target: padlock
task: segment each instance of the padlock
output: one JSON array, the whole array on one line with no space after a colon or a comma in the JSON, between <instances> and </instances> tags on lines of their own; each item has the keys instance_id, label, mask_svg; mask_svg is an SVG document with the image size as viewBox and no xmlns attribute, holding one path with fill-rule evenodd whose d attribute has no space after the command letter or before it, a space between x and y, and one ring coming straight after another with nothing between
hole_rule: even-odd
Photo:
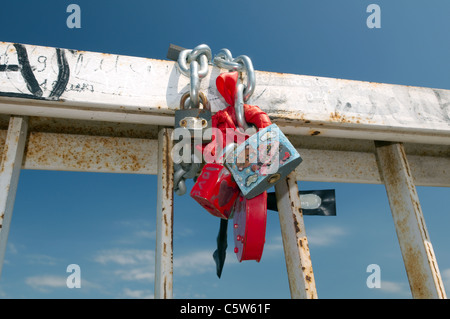
<instances>
[{"instance_id":1,"label":"padlock","mask_svg":"<svg viewBox=\"0 0 450 319\"><path fill-rule=\"evenodd\" d=\"M263 252L265 241L267 214L267 192L264 192L254 198L248 199L241 195L238 198L235 203L233 222L234 241L235 245L234 251L239 262L246 260L253 260L260 261Z\"/></svg>"},{"instance_id":2,"label":"padlock","mask_svg":"<svg viewBox=\"0 0 450 319\"><path fill-rule=\"evenodd\" d=\"M205 164L192 189L190 195L193 198L212 215L225 219L232 218L234 203L240 192L239 188L234 181L231 174L226 167L220 164L212 163Z\"/></svg>"},{"instance_id":3,"label":"padlock","mask_svg":"<svg viewBox=\"0 0 450 319\"><path fill-rule=\"evenodd\" d=\"M175 111L175 122L174 126L175 130L173 140L178 141L182 138L184 138L184 134L179 134L180 132L176 129L186 129L189 133L190 141L198 141L202 143L206 143L211 142L212 138L210 105L205 95L201 91L199 94L200 103L204 107L194 108L192 107L185 109L186 102L190 96L190 92L186 92L181 98L180 103L180 109Z\"/></svg>"},{"instance_id":4,"label":"padlock","mask_svg":"<svg viewBox=\"0 0 450 319\"><path fill-rule=\"evenodd\" d=\"M252 198L260 194L275 185L292 171L302 162L302 158L276 124L272 124L260 130L255 134L251 136L237 147L234 153L226 158L225 165L232 174L244 197L248 199Z\"/></svg>"}]
</instances>

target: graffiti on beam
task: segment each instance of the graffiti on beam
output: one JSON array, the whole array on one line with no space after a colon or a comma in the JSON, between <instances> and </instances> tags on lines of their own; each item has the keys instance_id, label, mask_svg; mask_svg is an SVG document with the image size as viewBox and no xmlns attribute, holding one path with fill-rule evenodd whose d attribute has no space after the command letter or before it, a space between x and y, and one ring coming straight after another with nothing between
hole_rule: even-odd
<instances>
[{"instance_id":1,"label":"graffiti on beam","mask_svg":"<svg viewBox=\"0 0 450 319\"><path fill-rule=\"evenodd\" d=\"M159 80L161 76L152 71L152 60L136 58L131 59L125 56L88 52L83 51L35 46L0 42L0 97L15 97L32 99L57 101L68 100L77 100L104 103L109 99L115 99L119 96L131 102L127 99L136 99L136 103L142 103L143 94L155 80Z\"/></svg>"},{"instance_id":2,"label":"graffiti on beam","mask_svg":"<svg viewBox=\"0 0 450 319\"><path fill-rule=\"evenodd\" d=\"M5 62L0 60L0 72L6 72L9 74L10 72L19 73L26 85L26 91L16 87L16 92L5 92L0 87L0 96L27 98L43 100L59 100L66 89L70 75L70 69L63 49L56 48L55 53L58 67L56 80L53 81L50 93L45 97L43 88L46 88L47 84L47 79L39 85L35 72L40 72L44 71L31 66L26 48L21 44L14 44L18 63L16 64L7 64L9 58L5 58ZM43 56L39 56L38 62L44 65L45 68L47 57Z\"/></svg>"}]
</instances>

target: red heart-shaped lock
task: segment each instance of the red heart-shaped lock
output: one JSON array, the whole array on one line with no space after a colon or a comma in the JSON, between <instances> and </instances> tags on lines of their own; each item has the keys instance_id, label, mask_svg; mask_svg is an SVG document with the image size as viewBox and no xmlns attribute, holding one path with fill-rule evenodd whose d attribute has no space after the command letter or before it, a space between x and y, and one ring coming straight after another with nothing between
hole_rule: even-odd
<instances>
[{"instance_id":1,"label":"red heart-shaped lock","mask_svg":"<svg viewBox=\"0 0 450 319\"><path fill-rule=\"evenodd\" d=\"M265 240L267 213L267 193L266 191L251 199L247 199L240 194L234 205L234 214L233 218L234 224L234 238L235 246L234 251L239 261L246 260L255 260L259 262L262 256Z\"/></svg>"}]
</instances>

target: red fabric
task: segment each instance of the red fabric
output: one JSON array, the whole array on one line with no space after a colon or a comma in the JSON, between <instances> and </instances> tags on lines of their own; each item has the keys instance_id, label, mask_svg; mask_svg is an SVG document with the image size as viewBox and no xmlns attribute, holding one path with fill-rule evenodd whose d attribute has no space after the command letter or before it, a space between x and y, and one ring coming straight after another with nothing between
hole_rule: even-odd
<instances>
[{"instance_id":1,"label":"red fabric","mask_svg":"<svg viewBox=\"0 0 450 319\"><path fill-rule=\"evenodd\" d=\"M200 146L203 150L208 149L211 154L215 154L216 144L221 142L220 150L226 145L227 133L227 129L232 129L234 134L240 136L245 135L237 129L237 124L234 103L235 105L236 86L239 76L238 72L228 72L219 75L216 80L216 86L219 92L225 100L230 106L215 113L212 117L212 128L218 128L222 133L222 141L216 141L216 136L213 131L213 141L207 145ZM272 123L268 115L257 106L244 104L244 115L246 122L255 125L258 130L266 127L272 124ZM248 134L243 137L242 141L248 138ZM234 141L236 141L238 137L234 136Z\"/></svg>"},{"instance_id":2,"label":"red fabric","mask_svg":"<svg viewBox=\"0 0 450 319\"><path fill-rule=\"evenodd\" d=\"M227 73L223 73L218 76L216 80L216 86L219 92L230 106L225 109L225 110L231 117L235 124L236 122L234 104L235 103L236 87L239 75L238 72L229 72ZM268 115L264 112L257 106L244 104L244 114L246 122L253 124L259 129L264 128L272 124L270 119ZM222 114L217 115L222 119L218 123L227 122L230 120L224 120ZM214 128L214 121L213 126Z\"/></svg>"},{"instance_id":3,"label":"red fabric","mask_svg":"<svg viewBox=\"0 0 450 319\"><path fill-rule=\"evenodd\" d=\"M216 80L216 85L217 89L222 96L229 105L234 106L234 103L236 91L236 86L238 79L239 75L238 72L229 72L227 73L223 73L218 76Z\"/></svg>"}]
</instances>

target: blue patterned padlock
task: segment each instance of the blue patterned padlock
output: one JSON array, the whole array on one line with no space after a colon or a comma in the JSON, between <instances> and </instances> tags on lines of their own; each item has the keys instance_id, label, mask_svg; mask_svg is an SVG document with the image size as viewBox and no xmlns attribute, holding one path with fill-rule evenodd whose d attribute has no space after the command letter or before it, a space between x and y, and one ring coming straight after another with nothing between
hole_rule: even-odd
<instances>
[{"instance_id":1,"label":"blue patterned padlock","mask_svg":"<svg viewBox=\"0 0 450 319\"><path fill-rule=\"evenodd\" d=\"M284 178L298 166L302 161L301 156L289 141L276 124L272 124L252 135L244 142L236 147L235 151L228 154L226 158L225 165L232 174L244 197L248 199L256 196L273 186L279 181Z\"/></svg>"}]
</instances>

